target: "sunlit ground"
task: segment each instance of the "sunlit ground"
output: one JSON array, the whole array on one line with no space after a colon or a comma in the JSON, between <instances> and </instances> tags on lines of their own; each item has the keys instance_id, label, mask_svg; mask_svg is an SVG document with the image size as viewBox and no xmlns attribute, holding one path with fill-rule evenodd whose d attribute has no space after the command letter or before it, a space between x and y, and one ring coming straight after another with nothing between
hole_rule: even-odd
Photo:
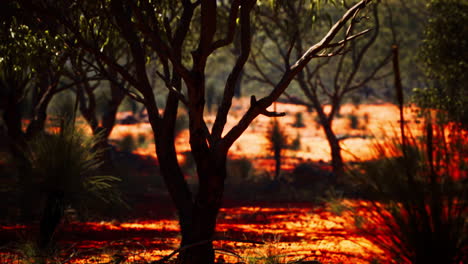
<instances>
[{"instance_id":1,"label":"sunlit ground","mask_svg":"<svg viewBox=\"0 0 468 264\"><path fill-rule=\"evenodd\" d=\"M355 234L353 228L353 218L345 213L339 216L330 212L325 208L312 209L308 204L285 204L279 207L257 206L233 207L223 208L220 213L215 244L218 259L223 259L228 263L273 257L279 258L283 262L302 259L327 261L323 263L368 263L373 260L385 257L380 249L374 246L365 238ZM131 222L124 222L74 223L63 226L57 237L68 256L72 255L69 263L103 263L112 259L114 255L118 254L126 256L128 261L154 261L166 256L178 247L179 240L177 220L160 219ZM25 228L21 226L1 228L13 228L18 232ZM6 255L1 256L6 260Z\"/></svg>"}]
</instances>

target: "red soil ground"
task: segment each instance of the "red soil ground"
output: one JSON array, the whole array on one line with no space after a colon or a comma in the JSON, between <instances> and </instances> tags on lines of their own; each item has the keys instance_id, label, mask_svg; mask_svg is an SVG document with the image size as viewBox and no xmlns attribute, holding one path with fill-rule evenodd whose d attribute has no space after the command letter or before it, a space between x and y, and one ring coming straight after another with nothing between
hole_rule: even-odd
<instances>
[{"instance_id":1,"label":"red soil ground","mask_svg":"<svg viewBox=\"0 0 468 264\"><path fill-rule=\"evenodd\" d=\"M296 260L304 258L335 263L367 263L373 259L382 258L382 251L374 246L365 238L354 234L352 219L345 215L337 216L323 208L307 203L254 203L242 204L238 202L226 202L220 213L217 230L218 240L214 244L217 249L217 257L231 263L245 261L249 258L261 258L270 255L278 256L285 261ZM177 248L179 241L178 227L174 212L168 205L168 201L159 201L141 206L135 210L158 210L160 213L158 218L136 220L128 222L89 222L83 223L75 222L62 224L55 237L62 254L59 258L66 259L73 254L69 263L103 263L110 260L116 254L127 256L129 262L142 261L152 261L168 255ZM34 226L0 226L1 243L16 240L20 237L27 238L37 232ZM12 253L5 253L12 244L7 244L0 252L0 262L16 256ZM133 210L131 214L139 214Z\"/></svg>"}]
</instances>

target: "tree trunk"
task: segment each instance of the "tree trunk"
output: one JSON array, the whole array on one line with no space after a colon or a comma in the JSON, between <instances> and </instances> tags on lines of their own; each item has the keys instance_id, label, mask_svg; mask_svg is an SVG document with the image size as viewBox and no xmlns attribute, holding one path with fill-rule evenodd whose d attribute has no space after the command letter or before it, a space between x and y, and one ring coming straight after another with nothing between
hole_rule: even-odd
<instances>
[{"instance_id":1,"label":"tree trunk","mask_svg":"<svg viewBox=\"0 0 468 264\"><path fill-rule=\"evenodd\" d=\"M274 150L275 168L275 173L274 180L277 182L279 182L279 180L281 169L281 163L282 157L281 155L282 149L276 146Z\"/></svg>"},{"instance_id":2,"label":"tree trunk","mask_svg":"<svg viewBox=\"0 0 468 264\"><path fill-rule=\"evenodd\" d=\"M34 219L32 211L33 211L32 204L30 198L34 188L30 182L30 178L31 170L29 162L25 155L24 149L26 142L25 135L22 129L22 118L20 105L14 98L14 96L9 96L3 114L3 119L7 129L7 139L9 150L18 172L19 183L22 187L19 195L20 217L19 221L23 223L30 223Z\"/></svg>"},{"instance_id":3,"label":"tree trunk","mask_svg":"<svg viewBox=\"0 0 468 264\"><path fill-rule=\"evenodd\" d=\"M179 254L178 263L185 264L207 264L214 263L215 258L212 240L215 232L216 220L221 205L224 188L224 181L226 174L226 155L216 155L212 154L196 164L199 176L199 183L197 196L192 201L192 195L184 179L177 161L175 149L171 141L167 140L166 136L162 135L156 137L158 158L160 165L161 172L165 180L164 181L177 209L182 236L181 245L182 250Z\"/></svg>"},{"instance_id":4,"label":"tree trunk","mask_svg":"<svg viewBox=\"0 0 468 264\"><path fill-rule=\"evenodd\" d=\"M38 244L40 250L45 250L49 247L52 240L53 235L64 213L64 195L63 191L51 191L47 194L47 198L42 217L40 223L40 230Z\"/></svg>"},{"instance_id":5,"label":"tree trunk","mask_svg":"<svg viewBox=\"0 0 468 264\"><path fill-rule=\"evenodd\" d=\"M24 135L22 128L22 120L21 109L19 103L10 96L3 113L3 118L5 125L7 129L7 135L8 135L11 148L13 151L19 146L14 144L20 143L23 139ZM16 153L11 153L14 154Z\"/></svg>"},{"instance_id":6,"label":"tree trunk","mask_svg":"<svg viewBox=\"0 0 468 264\"><path fill-rule=\"evenodd\" d=\"M187 247L180 254L178 259L179 263L188 264L210 264L215 262L215 256L212 242L215 234L216 221L218 213L222 203L224 188L224 181L226 177L226 155L220 154L212 154L197 165L199 176L199 184L198 193L195 199L192 210L191 219L180 219L190 224L181 227L182 239L181 248Z\"/></svg>"},{"instance_id":7,"label":"tree trunk","mask_svg":"<svg viewBox=\"0 0 468 264\"><path fill-rule=\"evenodd\" d=\"M322 127L325 133L327 140L329 144L332 158L333 177L331 180L332 183L336 183L336 179L340 177L344 174L344 164L341 153L341 149L339 143L339 141L334 132L332 127L332 123L333 119L339 110L340 108L340 101L338 97L333 97L332 103L332 107L331 112L327 115L325 111L316 94L310 91L308 85L305 80L304 73L300 72L298 75L298 79L300 87L309 100L312 102L312 105L317 112Z\"/></svg>"},{"instance_id":8,"label":"tree trunk","mask_svg":"<svg viewBox=\"0 0 468 264\"><path fill-rule=\"evenodd\" d=\"M331 123L327 120L322 120L322 126L326 135L330 148L332 157L332 166L334 175L333 176L332 182L335 183L337 178L339 178L344 175L344 164L341 153L341 148L339 144L339 141L332 129L332 127Z\"/></svg>"},{"instance_id":9,"label":"tree trunk","mask_svg":"<svg viewBox=\"0 0 468 264\"><path fill-rule=\"evenodd\" d=\"M40 133L44 131L45 125L47 118L47 109L50 102L54 94L55 93L49 92L45 92L47 93L43 95L44 97L39 100L39 101L34 108L34 112L32 116L32 119L30 123L27 128L26 133L27 138L31 138Z\"/></svg>"},{"instance_id":10,"label":"tree trunk","mask_svg":"<svg viewBox=\"0 0 468 264\"><path fill-rule=\"evenodd\" d=\"M190 228L184 228L181 230L182 238L181 247L185 249L180 254L178 258L179 263L184 264L209 264L214 263L215 257L212 241L215 232L216 220L219 209L219 207L213 204L209 205L195 205L191 219L187 219L183 220L191 223Z\"/></svg>"}]
</instances>

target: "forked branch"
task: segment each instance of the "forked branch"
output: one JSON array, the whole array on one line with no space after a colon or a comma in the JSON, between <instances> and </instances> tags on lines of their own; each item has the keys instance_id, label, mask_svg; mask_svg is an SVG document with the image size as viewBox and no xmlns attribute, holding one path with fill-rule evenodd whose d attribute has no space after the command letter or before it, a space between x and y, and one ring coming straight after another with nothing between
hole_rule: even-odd
<instances>
[{"instance_id":1,"label":"forked branch","mask_svg":"<svg viewBox=\"0 0 468 264\"><path fill-rule=\"evenodd\" d=\"M228 149L235 141L247 128L254 119L259 115L265 113L265 111L272 103L278 99L298 73L307 65L309 61L318 55L323 50L328 47L335 37L358 12L367 6L367 4L371 2L371 0L362 0L349 9L342 17L339 21L335 23L325 36L316 44L312 46L285 72L280 80L276 85L269 95L257 101L252 105L237 124L225 136L221 145L222 148Z\"/></svg>"}]
</instances>

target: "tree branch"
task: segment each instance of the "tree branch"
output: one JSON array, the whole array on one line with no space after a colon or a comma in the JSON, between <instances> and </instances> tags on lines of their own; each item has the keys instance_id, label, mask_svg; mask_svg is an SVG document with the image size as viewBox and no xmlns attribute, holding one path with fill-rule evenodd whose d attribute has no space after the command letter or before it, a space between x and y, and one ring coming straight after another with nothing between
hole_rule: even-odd
<instances>
[{"instance_id":1,"label":"tree branch","mask_svg":"<svg viewBox=\"0 0 468 264\"><path fill-rule=\"evenodd\" d=\"M328 45L354 15L366 6L371 1L367 0L362 0L356 4L344 14L340 20L334 24L334 25L322 39L322 40L308 49L296 62L290 69L286 71L271 93L267 96L256 102L256 104L250 106L250 107L241 119L226 135L223 139L222 145L223 148L228 149L234 142L247 128L252 121L276 100L281 95L291 82L296 75L306 66L309 61L313 58Z\"/></svg>"},{"instance_id":2,"label":"tree branch","mask_svg":"<svg viewBox=\"0 0 468 264\"><path fill-rule=\"evenodd\" d=\"M215 121L213 127L212 134L215 140L218 140L221 136L222 132L227 121L227 116L232 103L232 99L234 95L235 89L236 84L239 78L241 72L249 56L251 48L251 38L250 17L250 13L255 3L255 0L251 0L243 3L242 2L241 9L240 21L241 25L241 53L237 59L236 63L227 79L225 87L222 101L217 113Z\"/></svg>"},{"instance_id":3,"label":"tree branch","mask_svg":"<svg viewBox=\"0 0 468 264\"><path fill-rule=\"evenodd\" d=\"M213 43L211 48L211 52L215 51L215 50L228 45L232 43L233 42L236 29L236 22L238 15L241 2L240 0L233 0L231 4L231 6L229 14L227 30L226 37L223 39L218 40Z\"/></svg>"}]
</instances>

